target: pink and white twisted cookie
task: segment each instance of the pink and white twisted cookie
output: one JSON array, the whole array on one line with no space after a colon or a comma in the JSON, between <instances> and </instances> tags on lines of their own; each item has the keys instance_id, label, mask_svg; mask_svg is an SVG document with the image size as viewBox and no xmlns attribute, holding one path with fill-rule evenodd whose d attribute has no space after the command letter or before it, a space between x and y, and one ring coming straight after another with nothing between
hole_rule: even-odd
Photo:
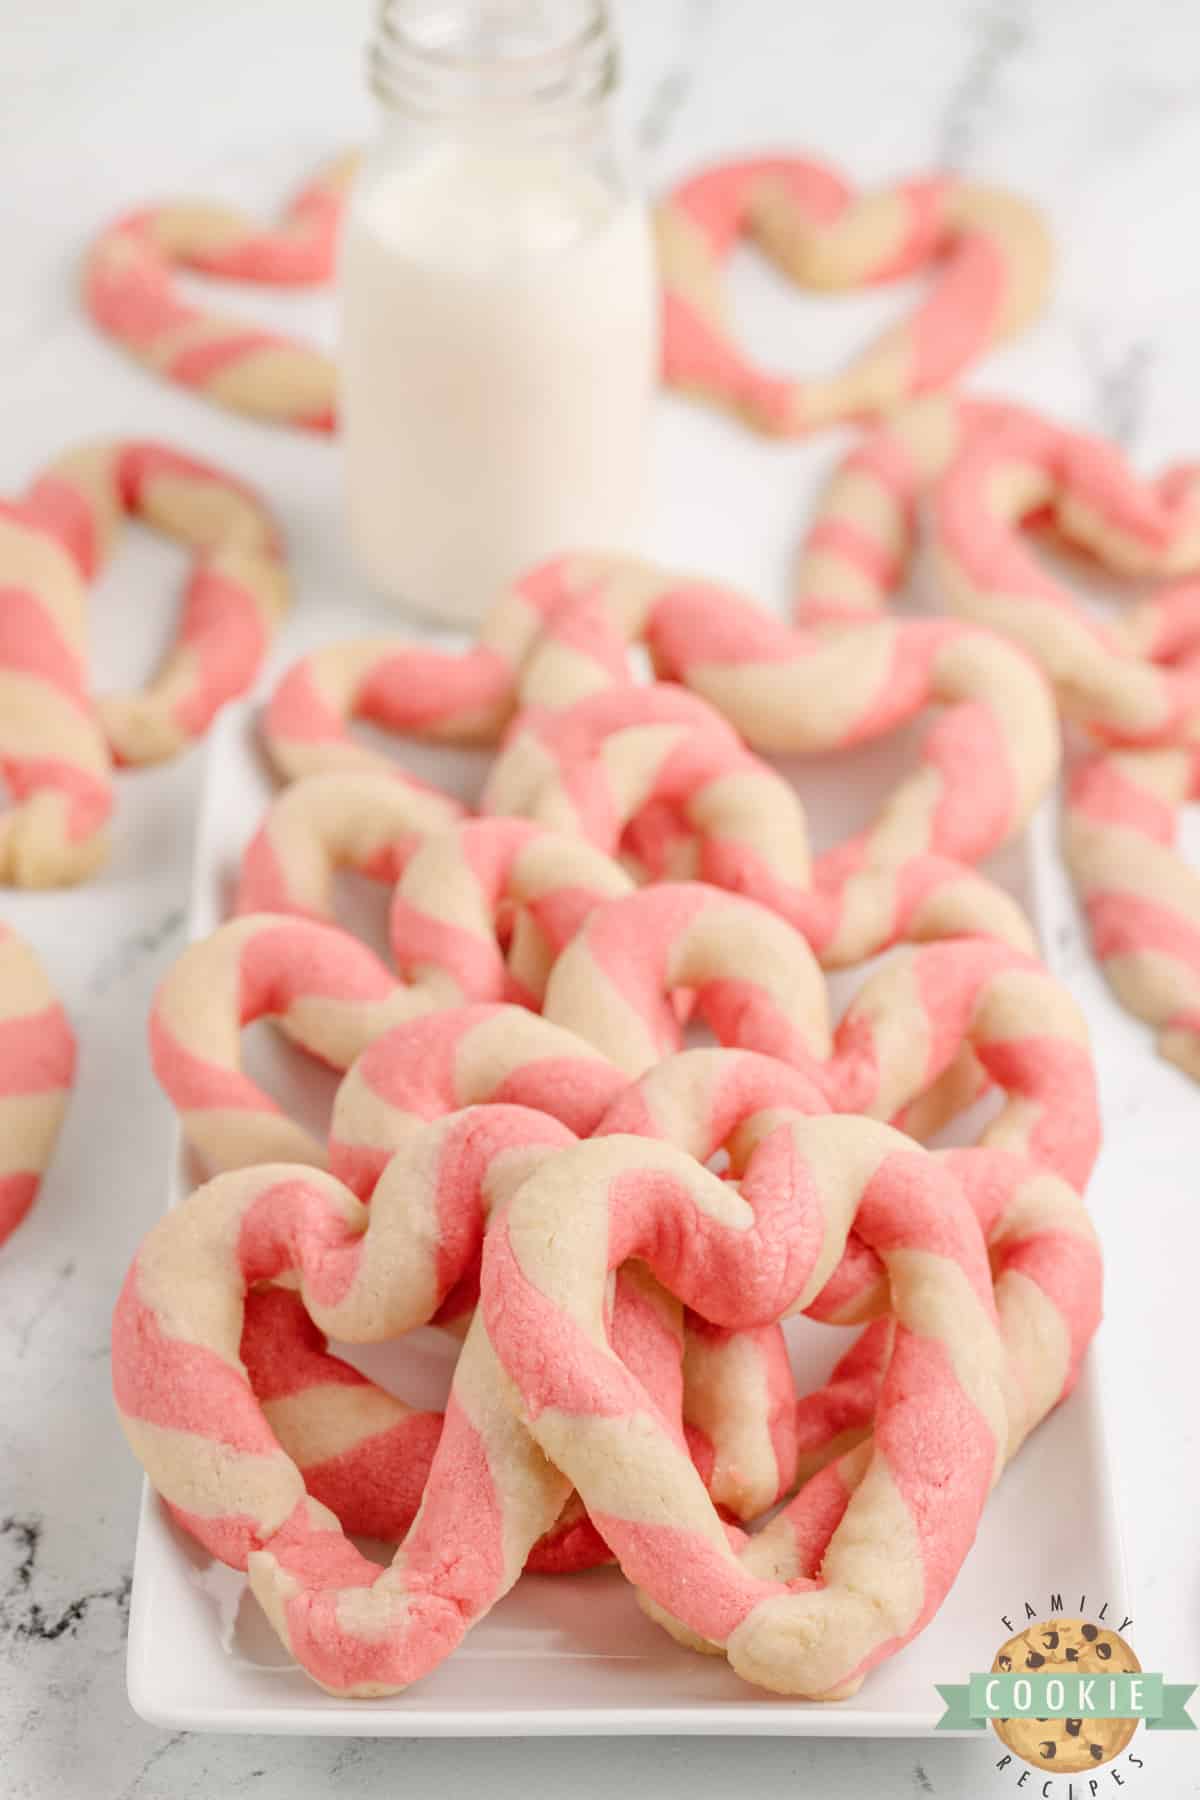
<instances>
[{"instance_id":1,"label":"pink and white twisted cookie","mask_svg":"<svg viewBox=\"0 0 1200 1800\"><path fill-rule=\"evenodd\" d=\"M417 1514L444 1423L443 1413L413 1407L328 1350L326 1337L312 1322L298 1293L288 1287L257 1287L246 1294L240 1354L251 1387L273 1434L301 1471L307 1492L336 1515L346 1533L395 1544L403 1540ZM643 1368L665 1404L678 1393L680 1374L680 1308L644 1271L623 1270L611 1327L623 1358ZM552 1526L532 1546L524 1567L531 1573L572 1573L613 1559L576 1497L570 1498ZM204 1523L196 1532L219 1557L223 1546L209 1541ZM187 1530L194 1521L180 1518Z\"/></svg>"},{"instance_id":2,"label":"pink and white twisted cookie","mask_svg":"<svg viewBox=\"0 0 1200 1800\"><path fill-rule=\"evenodd\" d=\"M339 1086L331 1127L330 1166L364 1202L370 1200L397 1152L405 1153L387 1191L388 1238L396 1288L392 1303L392 1326L403 1332L430 1321L465 1334L477 1299L479 1254L490 1200L479 1175L481 1155L493 1155L505 1129L526 1135L529 1108L563 1124L563 1141L590 1130L624 1082L619 1072L570 1034L517 1007L476 1004L428 1014L386 1033L358 1057ZM259 1320L250 1295L247 1314L256 1361L241 1353L272 1428L303 1472L310 1492L337 1513L345 1529L397 1542L407 1530L441 1426L441 1415L419 1414L331 1357L307 1315L275 1305ZM647 1278L631 1270L617 1297L612 1323L625 1353L650 1371L664 1396L681 1388L680 1310ZM610 1560L610 1553L577 1503L570 1505L532 1553L530 1567L562 1572ZM288 1406L272 1409L257 1376L260 1365L268 1385L285 1384ZM792 1468L785 1464L764 1506L777 1496ZM386 1470L402 1462L406 1476L390 1484ZM439 1137L430 1133L431 1122L452 1118Z\"/></svg>"},{"instance_id":3,"label":"pink and white twisted cookie","mask_svg":"<svg viewBox=\"0 0 1200 1800\"><path fill-rule=\"evenodd\" d=\"M75 1076L76 1044L72 1028L37 955L16 933L0 923L0 1245L9 1237L30 1210L56 1144Z\"/></svg>"},{"instance_id":4,"label":"pink and white twisted cookie","mask_svg":"<svg viewBox=\"0 0 1200 1800\"><path fill-rule=\"evenodd\" d=\"M1026 1436L1073 1390L1086 1349L1100 1321L1103 1278L1099 1242L1084 1203L1070 1183L1019 1156L999 1150L975 1148L938 1152L938 1158L961 1183L987 1241L1001 1330L1009 1355L1008 1407L1010 1459ZM839 1361L827 1383L797 1403L795 1425L799 1448L798 1471L802 1483L870 1434L892 1346L895 1324L886 1312L874 1320ZM792 1507L786 1528L762 1533L749 1554L761 1571L769 1557L777 1575L818 1574L819 1559L803 1566L797 1558L807 1555L808 1529L821 1514ZM862 1315L886 1303L886 1272L869 1251L850 1271L843 1267L826 1289L838 1288L841 1316Z\"/></svg>"},{"instance_id":5,"label":"pink and white twisted cookie","mask_svg":"<svg viewBox=\"0 0 1200 1800\"><path fill-rule=\"evenodd\" d=\"M579 1034L634 1079L680 1046L681 1026L672 996L693 994L696 1008L723 1044L756 1050L802 1066L821 1062L830 1051L825 987L819 966L804 939L781 919L755 903L699 882L661 883L596 907L552 967L543 1002L544 1017Z\"/></svg>"},{"instance_id":6,"label":"pink and white twisted cookie","mask_svg":"<svg viewBox=\"0 0 1200 1800\"><path fill-rule=\"evenodd\" d=\"M421 1124L467 1107L499 1102L544 1112L578 1136L589 1135L626 1085L626 1075L582 1038L520 1006L477 1002L430 1013L383 1033L354 1060L338 1087L330 1129L329 1167L364 1201L369 1198L391 1157ZM426 1271L433 1241L427 1238L423 1246L411 1246L415 1265Z\"/></svg>"},{"instance_id":7,"label":"pink and white twisted cookie","mask_svg":"<svg viewBox=\"0 0 1200 1800\"><path fill-rule=\"evenodd\" d=\"M1200 474L1191 465L1171 468L1155 483L1140 482L1114 447L1026 413L1000 431L969 438L935 490L932 507L939 584L953 609L1019 643L1047 672L1064 713L1106 741L1123 744L1162 744L1190 734L1191 722L1200 712L1200 674L1187 665L1177 668L1142 654L1136 624L1132 635L1090 616L1022 538L1023 527L1049 512L1057 530L1116 574L1134 577L1180 574L1200 567Z\"/></svg>"},{"instance_id":8,"label":"pink and white twisted cookie","mask_svg":"<svg viewBox=\"0 0 1200 1800\"><path fill-rule=\"evenodd\" d=\"M308 1492L336 1513L344 1529L399 1542L413 1520L443 1422L442 1415L416 1411L331 1354L295 1294L278 1301L279 1288L248 1293L241 1349L249 1380L280 1443L302 1471ZM448 1112L439 1119L413 1120L394 1148L402 1153L376 1184L395 1287L389 1301L389 1336L400 1336L439 1317L445 1296L469 1286L474 1304L479 1257L490 1204L489 1173L495 1159L508 1160L532 1149L575 1141L569 1129L519 1104L493 1104ZM644 1373L670 1411L682 1407L682 1340L680 1310L643 1271L630 1270L619 1280L610 1323L622 1353ZM544 1571L565 1572L610 1560L610 1553L578 1504L570 1504L532 1552L531 1564ZM230 1552L227 1520L213 1526L190 1514L180 1521L219 1557ZM452 1305L448 1312L464 1334L471 1314ZM774 1501L783 1483L777 1480L768 1499Z\"/></svg>"},{"instance_id":9,"label":"pink and white twisted cookie","mask_svg":"<svg viewBox=\"0 0 1200 1800\"><path fill-rule=\"evenodd\" d=\"M553 959L579 928L593 904L632 892L633 881L616 863L589 844L518 817L454 820L454 805L385 776L344 773L306 778L280 795L247 853L236 903L238 911L257 911L259 900L280 902L274 910L324 918L331 914L332 855L350 855L369 871L402 865L389 908L389 934L395 965L403 977L428 993L431 1005L456 1005L465 1000L511 1000L538 1006ZM286 878L276 842L292 860ZM303 821L297 820L293 795L303 801ZM423 820L425 836L412 829Z\"/></svg>"},{"instance_id":10,"label":"pink and white twisted cookie","mask_svg":"<svg viewBox=\"0 0 1200 1800\"><path fill-rule=\"evenodd\" d=\"M896 939L978 930L1019 942L1025 934L1018 914L993 888L958 865L984 857L1021 829L1055 776L1059 746L1052 694L1031 661L995 636L948 620L873 621L837 634L788 627L736 592L624 557L562 557L541 570L542 591L557 583L559 598L518 679L523 714L487 790L489 805L550 807L559 821L572 817L607 847L633 777L650 782L656 745L686 773L685 724L704 734L704 715L677 702L676 746L665 731L628 739L638 752L610 776L607 738L652 705L645 689L613 690L614 680L629 681L622 650L632 641L645 641L659 674L692 689L761 751L791 754L844 748L886 734L931 704L947 707L921 744L921 766L902 781L870 828L825 853L810 873L789 788L745 756L730 765L756 803L744 824L719 780L700 796L731 842L710 829L700 873L770 904L799 926L831 965L860 960ZM646 856L647 832L634 826L630 842ZM720 770L718 749L708 750L709 769Z\"/></svg>"},{"instance_id":11,"label":"pink and white twisted cookie","mask_svg":"<svg viewBox=\"0 0 1200 1800\"><path fill-rule=\"evenodd\" d=\"M854 1691L868 1670L919 1632L937 1610L973 1541L983 1506L1008 1450L1007 1365L983 1237L961 1188L934 1158L885 1125L856 1118L776 1116L730 1184L672 1146L634 1137L599 1138L559 1154L514 1190L495 1216L484 1251L481 1312L495 1352L521 1393L521 1418L554 1465L569 1474L628 1577L688 1632L722 1649L742 1677L779 1691L836 1698ZM601 1300L609 1271L638 1256L670 1291L715 1324L744 1329L802 1309L818 1296L842 1255L851 1228L886 1268L895 1334L870 1443L852 1452L858 1477L825 1546L821 1583L787 1584L745 1567L695 1468L665 1431L650 1395L610 1347Z\"/></svg>"},{"instance_id":12,"label":"pink and white twisted cookie","mask_svg":"<svg viewBox=\"0 0 1200 1800\"><path fill-rule=\"evenodd\" d=\"M922 1100L958 1065L966 1047L986 1077L1007 1096L1003 1107L982 1129L980 1144L1019 1153L1032 1163L1053 1170L1082 1192L1098 1153L1100 1140L1099 1102L1086 1022L1073 996L1034 958L997 943L965 938L904 951L869 977L849 1004L834 1033L832 1053L817 1077L835 1109L884 1119L925 1136L944 1121L937 1113L923 1118Z\"/></svg>"},{"instance_id":13,"label":"pink and white twisted cookie","mask_svg":"<svg viewBox=\"0 0 1200 1800\"><path fill-rule=\"evenodd\" d=\"M1024 328L1043 307L1050 279L1051 251L1044 225L1033 207L1015 195L945 175L919 178L875 192L856 192L828 166L808 157L774 156L720 163L680 183L658 207L659 254L664 292L664 373L667 383L732 411L759 432L794 437L833 423L878 416L925 391L947 385L996 342ZM767 373L737 346L732 332L721 272L742 237L751 235L776 265L800 287L840 291L892 281L931 264L938 265L933 290L906 322L889 330L838 374L821 379Z\"/></svg>"},{"instance_id":14,"label":"pink and white twisted cookie","mask_svg":"<svg viewBox=\"0 0 1200 1800\"><path fill-rule=\"evenodd\" d=\"M127 213L107 227L90 247L84 273L84 303L95 325L151 370L220 404L257 418L329 433L334 427L336 372L333 358L320 350L196 305L185 296L174 275L178 269L279 287L315 285L331 279L343 201L357 159L344 154L319 169L287 206L280 225L263 227L226 204L189 200L169 202Z\"/></svg>"},{"instance_id":15,"label":"pink and white twisted cookie","mask_svg":"<svg viewBox=\"0 0 1200 1800\"><path fill-rule=\"evenodd\" d=\"M425 1121L458 1108L500 1103L543 1109L582 1136L596 1128L603 1114L603 1131L642 1130L656 1071L627 1091L623 1075L573 1034L521 1009L479 1005L428 1015L383 1035L356 1060L339 1086L330 1132L330 1168L367 1201L396 1151L404 1148ZM796 1458L791 1427L791 1379L785 1346L776 1328L754 1333L716 1333L701 1322L686 1334L684 1419L691 1449L718 1503L739 1519L755 1516L774 1503L791 1479ZM477 1264L483 1229L482 1210L462 1210L460 1189L452 1189L435 1219L413 1211L393 1238L399 1287L413 1295L414 1310L452 1328L467 1318L477 1299ZM812 1083L779 1062L752 1057L759 1067L757 1092L769 1091L778 1104L808 1096L815 1111L826 1104ZM688 1087L687 1102L697 1105L700 1089ZM725 1106L732 1099L734 1082L725 1080Z\"/></svg>"},{"instance_id":16,"label":"pink and white twisted cookie","mask_svg":"<svg viewBox=\"0 0 1200 1800\"><path fill-rule=\"evenodd\" d=\"M937 1153L963 1184L989 1245L1002 1323L1012 1310L1023 1323L1031 1368L1016 1367L1010 1406L1010 1453L1044 1413L1069 1392L1099 1316L1100 1262L1095 1235L1075 1185L1029 1157L993 1147ZM744 1164L754 1147L785 1114L818 1115L828 1110L829 1100L811 1076L748 1051L691 1050L665 1059L619 1095L597 1128L596 1136L628 1133L668 1141L703 1163L727 1146L735 1162ZM771 1431L783 1432L801 1483L868 1434L892 1347L895 1323L886 1315L877 1318L836 1365L827 1384L796 1401L789 1379L775 1386ZM886 1298L886 1277L877 1255L852 1232L840 1264L806 1311L830 1323L848 1323L876 1313ZM725 1424L726 1444L736 1442L746 1468L765 1456L774 1468L774 1445L754 1434L764 1408L746 1408L746 1430L734 1440ZM744 1380L739 1399L752 1392L749 1365L760 1333L736 1332L741 1354L728 1364ZM689 1314L689 1361L705 1336ZM766 1364L757 1376L760 1387L773 1379Z\"/></svg>"},{"instance_id":17,"label":"pink and white twisted cookie","mask_svg":"<svg viewBox=\"0 0 1200 1800\"><path fill-rule=\"evenodd\" d=\"M329 768L393 769L389 758L350 736L350 721L363 720L400 734L454 743L494 742L517 706L516 675L562 595L553 565L532 570L505 593L483 620L476 643L466 652L433 648L402 636L347 640L322 647L291 665L273 694L263 722L264 743L278 774L286 780ZM623 674L623 654L611 677Z\"/></svg>"},{"instance_id":18,"label":"pink and white twisted cookie","mask_svg":"<svg viewBox=\"0 0 1200 1800\"><path fill-rule=\"evenodd\" d=\"M957 939L906 950L868 978L831 1037L826 992L810 948L793 929L757 904L698 883L662 884L596 908L553 966L543 1005L544 1017L572 1030L635 1078L680 1047L681 1026L669 997L680 989L694 994L698 1009L723 1044L763 1052L806 1072L835 1109L895 1121L924 1135L944 1122L944 1113L924 1114L920 1104L957 1066L965 1049L1009 1100L985 1129L982 1142L1020 1151L1083 1186L1099 1143L1098 1105L1086 1025L1073 999L1031 955L985 939ZM951 1112L964 1097L953 1079L947 1091Z\"/></svg>"},{"instance_id":19,"label":"pink and white twisted cookie","mask_svg":"<svg viewBox=\"0 0 1200 1800\"><path fill-rule=\"evenodd\" d=\"M632 843L647 852L654 873L699 874L721 885L719 870L764 863L781 879L806 887L810 872L806 825L796 793L789 783L748 750L729 723L703 700L672 685L657 682L644 686L621 686L551 709L526 704L507 735L484 787L480 808L487 814L522 816L585 838L611 855Z\"/></svg>"},{"instance_id":20,"label":"pink and white twisted cookie","mask_svg":"<svg viewBox=\"0 0 1200 1800\"><path fill-rule=\"evenodd\" d=\"M868 623L882 613L911 570L921 537L922 502L966 445L978 437L1015 429L1037 416L1009 402L951 391L931 393L895 411L862 435L836 467L818 501L801 547L793 612L796 623L808 627Z\"/></svg>"},{"instance_id":21,"label":"pink and white twisted cookie","mask_svg":"<svg viewBox=\"0 0 1200 1800\"><path fill-rule=\"evenodd\" d=\"M737 885L803 912L803 926L831 962L857 961L898 936L978 928L1012 936L1012 908L955 864L984 856L1020 829L1053 778L1059 752L1054 710L1045 681L1025 657L994 636L951 621L879 621L844 642L790 629L738 594L626 558L562 557L538 567L501 598L485 621L478 646L462 657L390 639L333 645L294 666L275 693L264 724L268 749L284 777L334 766L389 766L386 759L349 738L347 720L364 716L399 731L450 738L494 739L519 703L532 709L493 778L487 804L497 811L518 805L551 823L573 819L593 830L630 814L634 848L645 854L653 838L633 820L639 788L659 830L679 808L701 809L734 840L725 860ZM932 703L948 709L924 739L921 767L902 783L872 827L821 860L808 898L791 898L808 878L807 854L799 848L794 801L779 798L780 783L725 736L728 771L755 811L744 818L722 799L720 728L707 729L700 707L633 688L626 646L644 639L661 675L692 688L759 750L788 753L844 748L890 731ZM611 779L609 738L641 723L648 729L622 741ZM769 857L763 843L778 832L786 809L794 817ZM670 806L653 794L655 777L667 786ZM697 747L690 759L685 738L691 724Z\"/></svg>"},{"instance_id":22,"label":"pink and white twisted cookie","mask_svg":"<svg viewBox=\"0 0 1200 1800\"><path fill-rule=\"evenodd\" d=\"M346 868L380 881L395 883L414 852L431 833L451 827L462 817L464 808L455 800L408 778L399 769L386 773L346 769L306 776L276 795L243 855L234 907L235 913L279 912L328 921L334 918L334 882L337 871Z\"/></svg>"},{"instance_id":23,"label":"pink and white twisted cookie","mask_svg":"<svg viewBox=\"0 0 1200 1800\"><path fill-rule=\"evenodd\" d=\"M233 476L160 445L120 439L66 452L41 472L20 501L0 506L0 578L5 598L0 614L0 766L15 803L0 819L0 879L26 886L56 885L86 877L107 854L104 830L113 805L110 756L129 764L170 757L204 732L219 707L251 686L287 598L286 577L276 527L258 497ZM194 552L175 646L154 680L141 692L91 701L87 664L87 586L103 568L125 514L136 515Z\"/></svg>"},{"instance_id":24,"label":"pink and white twisted cookie","mask_svg":"<svg viewBox=\"0 0 1200 1800\"><path fill-rule=\"evenodd\" d=\"M241 1069L241 1027L265 1016L275 1019L294 1042L332 1067L345 1069L365 1046L394 1024L435 1007L437 1000L420 988L403 986L370 949L338 927L274 914L253 914L227 922L210 935L188 946L160 983L149 1018L150 1053L156 1077L179 1114L183 1135L210 1168L229 1170L282 1157L324 1168L327 1151Z\"/></svg>"},{"instance_id":25,"label":"pink and white twisted cookie","mask_svg":"<svg viewBox=\"0 0 1200 1800\"><path fill-rule=\"evenodd\" d=\"M1158 1051L1200 1081L1200 880L1176 847L1182 805L1200 796L1200 751L1187 747L1113 751L1089 756L1073 770L1068 783L1063 835L1065 853L1104 974L1122 1005L1157 1028Z\"/></svg>"},{"instance_id":26,"label":"pink and white twisted cookie","mask_svg":"<svg viewBox=\"0 0 1200 1800\"><path fill-rule=\"evenodd\" d=\"M361 1555L347 1539L335 1514L307 1493L301 1471L276 1439L251 1388L240 1354L245 1294L260 1283L298 1280L300 1296L318 1329L343 1341L370 1342L391 1337L388 1211L380 1194L369 1213L335 1178L316 1170L280 1163L224 1173L169 1213L142 1242L113 1315L113 1392L126 1436L152 1483L180 1520L226 1560L247 1567L252 1588L284 1644L313 1678L332 1692L371 1695L400 1689L438 1665L517 1578L532 1544L555 1523L570 1489L517 1422L511 1393L479 1322L471 1328L456 1367L445 1419L417 1515L391 1566L385 1569ZM488 1177L499 1181L529 1170L537 1148L495 1158Z\"/></svg>"}]
</instances>

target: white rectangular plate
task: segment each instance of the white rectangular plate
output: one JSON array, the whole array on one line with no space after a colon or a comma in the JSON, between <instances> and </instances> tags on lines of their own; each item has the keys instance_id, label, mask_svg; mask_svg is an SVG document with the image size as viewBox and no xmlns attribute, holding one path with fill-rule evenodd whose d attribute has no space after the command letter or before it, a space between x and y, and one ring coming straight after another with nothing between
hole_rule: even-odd
<instances>
[{"instance_id":1,"label":"white rectangular plate","mask_svg":"<svg viewBox=\"0 0 1200 1800\"><path fill-rule=\"evenodd\" d=\"M922 1636L870 1676L857 1697L837 1705L804 1703L762 1694L742 1683L721 1659L686 1653L644 1617L617 1571L523 1579L438 1670L403 1695L367 1702L328 1697L290 1663L240 1575L209 1559L170 1519L148 1488L144 1491L136 1552L128 1662L129 1693L135 1709L152 1723L191 1730L352 1735L780 1734L850 1736L922 1736L931 1733L942 1708L934 1687L985 1666L1027 1599L1044 1614L1052 1591L1116 1606L1127 1598L1093 1354L1074 1395L1028 1442L990 1500L977 1542L941 1612ZM230 709L213 731L193 879L190 935L203 936L226 916L240 854L272 792L247 709ZM858 828L907 761L910 744L900 733L880 746L804 764L799 780L817 846ZM365 1356L360 1348L342 1353L418 1405L441 1404L448 1382L454 1347L429 1330ZM317 1128L327 1116L334 1079L286 1046L268 1027L250 1032L247 1065L298 1116ZM1044 820L991 871L1023 901L1045 939L1051 936L1042 876L1051 854ZM473 800L487 759L481 754L402 744L399 752L409 769ZM851 1334L797 1320L789 1326L797 1371L807 1388L824 1376ZM344 917L382 948L383 894L351 879L343 884ZM172 1204L195 1184L196 1171L181 1150L169 1177ZM838 1001L858 979L833 983Z\"/></svg>"}]
</instances>

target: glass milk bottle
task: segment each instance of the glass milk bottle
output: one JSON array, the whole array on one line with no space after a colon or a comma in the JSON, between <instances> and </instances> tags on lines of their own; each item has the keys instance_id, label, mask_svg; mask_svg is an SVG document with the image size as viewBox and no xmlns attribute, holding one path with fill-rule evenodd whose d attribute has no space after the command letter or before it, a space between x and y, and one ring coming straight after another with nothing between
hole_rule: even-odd
<instances>
[{"instance_id":1,"label":"glass milk bottle","mask_svg":"<svg viewBox=\"0 0 1200 1800\"><path fill-rule=\"evenodd\" d=\"M616 79L616 50L603 0L382 0L369 61L371 82L384 110L383 129L356 182L347 217L341 260L340 410L351 543L369 581L386 595L457 623L477 620L503 586L539 559L560 550L627 547L638 525L658 353L658 300L649 217L614 142L609 110Z\"/></svg>"}]
</instances>

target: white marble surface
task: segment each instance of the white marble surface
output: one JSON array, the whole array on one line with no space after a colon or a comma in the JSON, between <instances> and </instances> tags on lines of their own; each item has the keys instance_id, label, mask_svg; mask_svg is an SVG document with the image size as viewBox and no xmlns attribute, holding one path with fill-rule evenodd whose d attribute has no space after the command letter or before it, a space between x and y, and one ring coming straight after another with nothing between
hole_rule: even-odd
<instances>
[{"instance_id":1,"label":"white marble surface","mask_svg":"<svg viewBox=\"0 0 1200 1800\"><path fill-rule=\"evenodd\" d=\"M109 1308L132 1246L162 1205L169 1122L143 1057L143 1020L153 984L180 944L198 763L194 756L163 771L122 777L113 863L80 893L0 898L2 909L44 952L81 1031L81 1079L59 1156L37 1212L0 1260L0 1795L188 1800L246 1793L267 1800L485 1786L499 1798L541 1785L588 1797L618 1788L698 1797L739 1785L768 1796L817 1791L833 1800L976 1799L1017 1789L991 1769L990 1741L901 1744L824 1741L447 1743L225 1739L162 1734L135 1719L124 1700L123 1648L137 1476L113 1425L106 1368ZM982 379L1120 435L1147 466L1200 445L1195 169L1200 166L1200 18L1188 0L839 0L827 8L762 0L626 0L627 110L655 184L713 153L772 143L820 146L865 181L927 166L939 158L1030 190L1048 209L1063 243L1057 300L1043 324L989 365ZM328 444L253 427L152 382L91 335L74 302L75 265L88 233L115 210L158 191L210 189L269 203L324 151L364 133L369 116L358 73L367 6L350 0L77 0L72 6L0 0L0 367L6 428L0 441L0 483L10 491L65 441L102 431L158 432L257 479L280 509L296 560L299 600L275 664L335 629L365 628L373 612L345 563L338 531L336 451ZM1195 1091L1144 1053L1143 1033L1113 1010L1070 928L1059 946L1097 1030L1110 1143L1092 1194L1109 1249L1108 1316L1103 1335L1137 1644L1146 1663L1177 1680L1200 1677L1200 1567L1192 1316L1200 1222L1189 1185L1200 1137ZM740 580L782 604L788 557L815 483L840 446L832 436L794 449L762 444L683 405L662 405L653 549ZM173 555L138 541L97 593L94 662L102 682L133 677L168 631ZM751 268L738 273L762 348L793 356L844 346L895 302L798 305ZM1197 1739L1159 1735L1126 1789L1162 1800L1200 1792ZM306 329L329 331L326 301L286 302ZM246 311L285 316L239 294Z\"/></svg>"}]
</instances>

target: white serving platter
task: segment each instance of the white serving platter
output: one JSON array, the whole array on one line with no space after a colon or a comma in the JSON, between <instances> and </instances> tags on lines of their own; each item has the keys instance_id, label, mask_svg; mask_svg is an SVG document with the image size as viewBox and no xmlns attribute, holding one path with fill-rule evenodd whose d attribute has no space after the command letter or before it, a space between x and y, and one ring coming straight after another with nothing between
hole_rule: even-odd
<instances>
[{"instance_id":1,"label":"white serving platter","mask_svg":"<svg viewBox=\"0 0 1200 1800\"><path fill-rule=\"evenodd\" d=\"M212 1560L172 1522L148 1486L144 1489L136 1549L128 1657L129 1696L137 1713L155 1724L190 1730L362 1736L515 1736L575 1734L913 1736L931 1735L942 1708L935 1688L985 1666L1027 1599L1044 1614L1052 1591L1115 1607L1128 1600L1094 1349L1074 1395L1028 1442L989 1502L978 1540L940 1614L914 1643L870 1675L857 1696L840 1704L814 1704L766 1695L743 1684L722 1660L685 1652L644 1617L619 1573L604 1569L567 1577L525 1577L440 1668L400 1696L353 1702L324 1694L292 1663L267 1624L241 1575ZM272 792L250 708L230 708L212 732L193 874L190 936L205 935L227 916L238 859ZM899 733L877 747L788 767L798 780L818 848L858 828L909 761L911 734ZM327 1121L334 1079L263 1026L248 1033L247 1066L295 1115L317 1130ZM455 1347L430 1330L395 1345L341 1353L418 1405L442 1403ZM1046 817L989 870L1023 901L1047 946L1053 944L1061 900ZM405 744L396 748L405 766L472 801L487 763L485 755ZM802 1320L788 1325L795 1367L806 1388L823 1378L851 1334ZM350 877L342 884L343 919L383 950L384 893ZM174 1205L198 1177L181 1146L170 1172L168 1201ZM862 976L832 983L836 1007ZM960 1121L956 1137L970 1142L971 1121Z\"/></svg>"}]
</instances>

